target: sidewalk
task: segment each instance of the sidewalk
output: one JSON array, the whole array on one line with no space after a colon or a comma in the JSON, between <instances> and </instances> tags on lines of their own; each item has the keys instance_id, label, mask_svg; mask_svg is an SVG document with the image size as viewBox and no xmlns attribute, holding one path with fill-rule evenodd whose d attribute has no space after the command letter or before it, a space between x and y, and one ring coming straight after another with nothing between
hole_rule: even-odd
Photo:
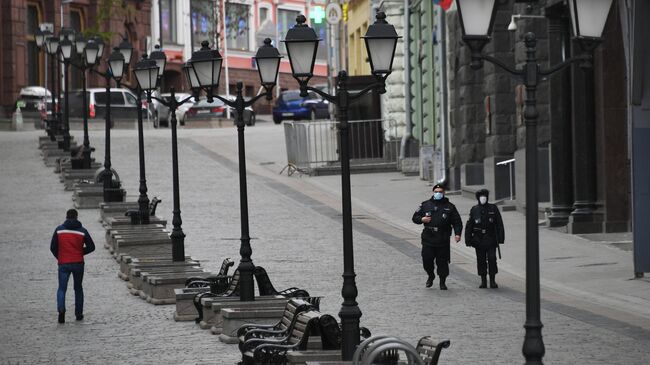
<instances>
[{"instance_id":1,"label":"sidewalk","mask_svg":"<svg viewBox=\"0 0 650 365\"><path fill-rule=\"evenodd\" d=\"M632 253L626 240L632 235L618 234L606 234L577 236L563 233L541 226L539 232L542 299L587 310L593 313L650 330L650 278L634 279ZM420 226L411 223L411 217L420 202L430 198L431 185L417 177L409 177L396 173L352 174L353 215L356 222L373 225L419 247ZM264 123L246 130L248 169L300 190L340 211L340 176L321 176L313 177L295 174L290 177L278 174L286 164L286 157L283 127ZM500 273L498 277L500 283L525 293L525 216L515 211L502 212L506 229L506 242L501 247L503 257L499 262ZM462 240L460 244L452 244L452 276L459 268L476 276L474 249L465 246ZM471 206L476 202L458 195L449 195L450 199L457 207L465 223ZM236 141L230 141L220 145L221 153L229 146L229 159L237 161ZM200 143L208 144L208 139L192 138Z\"/></svg>"}]
</instances>

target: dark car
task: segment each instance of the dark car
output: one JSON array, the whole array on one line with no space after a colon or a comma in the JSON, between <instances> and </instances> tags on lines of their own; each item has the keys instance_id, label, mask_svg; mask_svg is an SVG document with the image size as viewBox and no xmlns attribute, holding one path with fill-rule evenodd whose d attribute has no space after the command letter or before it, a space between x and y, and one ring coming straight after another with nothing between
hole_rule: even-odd
<instances>
[{"instance_id":1,"label":"dark car","mask_svg":"<svg viewBox=\"0 0 650 365\"><path fill-rule=\"evenodd\" d=\"M300 90L286 90L281 93L273 108L273 117L274 123L279 124L284 120L308 120L325 119L329 118L329 102L323 99L317 94L313 92L309 92L307 97L300 97Z\"/></svg>"},{"instance_id":2,"label":"dark car","mask_svg":"<svg viewBox=\"0 0 650 365\"><path fill-rule=\"evenodd\" d=\"M185 124L190 123L193 121L207 121L225 117L225 104L221 100L214 98L212 103L209 103L206 98L201 98L185 111Z\"/></svg>"}]
</instances>

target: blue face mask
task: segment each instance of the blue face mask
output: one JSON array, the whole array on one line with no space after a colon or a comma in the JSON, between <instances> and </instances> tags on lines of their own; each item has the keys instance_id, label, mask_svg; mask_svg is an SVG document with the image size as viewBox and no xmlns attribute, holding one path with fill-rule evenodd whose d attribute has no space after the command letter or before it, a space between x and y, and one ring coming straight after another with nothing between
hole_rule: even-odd
<instances>
[{"instance_id":1,"label":"blue face mask","mask_svg":"<svg viewBox=\"0 0 650 365\"><path fill-rule=\"evenodd\" d=\"M440 192L434 192L433 196L434 200L441 200L443 198L444 194Z\"/></svg>"}]
</instances>

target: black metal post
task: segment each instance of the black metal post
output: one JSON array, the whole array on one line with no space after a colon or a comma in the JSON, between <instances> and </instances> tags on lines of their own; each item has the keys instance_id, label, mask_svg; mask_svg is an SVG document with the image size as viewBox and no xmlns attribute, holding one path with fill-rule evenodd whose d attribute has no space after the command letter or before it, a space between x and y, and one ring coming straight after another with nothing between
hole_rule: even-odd
<instances>
[{"instance_id":1,"label":"black metal post","mask_svg":"<svg viewBox=\"0 0 650 365\"><path fill-rule=\"evenodd\" d=\"M60 111L62 102L61 101L61 70L59 57L58 53L53 57L56 57L57 81L57 93L56 97L58 98L58 107L56 115L57 123L58 134L64 135L64 130L63 119ZM60 144L59 148L63 149L65 143L63 140Z\"/></svg>"},{"instance_id":2,"label":"black metal post","mask_svg":"<svg viewBox=\"0 0 650 365\"><path fill-rule=\"evenodd\" d=\"M83 109L82 107L83 117L84 138L83 143L83 154L82 169L91 169L91 150L89 141L88 126L88 105L86 91L86 68L82 66L81 70L82 78L82 97Z\"/></svg>"},{"instance_id":3,"label":"black metal post","mask_svg":"<svg viewBox=\"0 0 650 365\"><path fill-rule=\"evenodd\" d=\"M354 271L354 257L352 227L351 196L350 171L348 110L350 98L347 83L348 77L346 71L340 71L338 75L337 95L338 99L338 127L340 134L342 203L343 235L343 249L344 265L342 295L344 300L339 313L342 325L342 360L347 361L351 360L356 348L360 342L360 319L362 313L356 301L358 293L355 279L356 275Z\"/></svg>"},{"instance_id":4,"label":"black metal post","mask_svg":"<svg viewBox=\"0 0 650 365\"><path fill-rule=\"evenodd\" d=\"M111 197L112 174L111 167L111 154L110 156L111 148L110 140L111 118L110 112L111 106L110 81L111 77L109 69L104 75L106 83L105 128L105 146L104 169L102 173L103 185L103 194L104 202L111 202Z\"/></svg>"},{"instance_id":5,"label":"black metal post","mask_svg":"<svg viewBox=\"0 0 650 365\"><path fill-rule=\"evenodd\" d=\"M536 91L539 75L539 67L536 55L536 36L532 33L527 33L525 37L526 53L526 64L522 74L526 92L524 114L526 130L526 164L525 168L526 184L526 307L525 338L523 346L523 353L526 360L526 365L541 364L545 351L541 330L543 326L540 311L540 284L539 261L538 204L537 171L538 160L537 141L537 121L538 115L536 97Z\"/></svg>"},{"instance_id":6,"label":"black metal post","mask_svg":"<svg viewBox=\"0 0 650 365\"><path fill-rule=\"evenodd\" d=\"M54 56L50 54L49 56L50 60L50 65L51 73L50 71L51 85L51 93L52 101L51 110L51 114L50 118L48 122L48 127L51 141L56 141L57 129L58 127L56 121L56 82L55 84L56 75L55 71L56 63Z\"/></svg>"},{"instance_id":7,"label":"black metal post","mask_svg":"<svg viewBox=\"0 0 650 365\"><path fill-rule=\"evenodd\" d=\"M145 161L144 148L143 127L142 104L142 91L140 87L137 88L138 106L138 111L137 115L138 121L138 132L139 154L140 176L140 182L139 189L140 195L138 199L138 203L139 207L141 224L149 224L149 200L147 194L147 189L145 173Z\"/></svg>"},{"instance_id":8,"label":"black metal post","mask_svg":"<svg viewBox=\"0 0 650 365\"><path fill-rule=\"evenodd\" d=\"M254 290L253 273L255 267L251 259L252 253L250 242L247 191L246 166L244 129L245 127L244 117L245 105L243 97L243 82L237 82L236 87L236 92L235 109L237 114L236 119L236 123L238 134L238 150L240 194L241 234L241 240L240 251L241 259L238 267L240 274L240 301L254 301Z\"/></svg>"},{"instance_id":9,"label":"black metal post","mask_svg":"<svg viewBox=\"0 0 650 365\"><path fill-rule=\"evenodd\" d=\"M182 223L180 207L179 181L178 162L177 137L177 127L176 110L178 106L176 99L174 87L170 87L170 92L171 94L169 107L171 111L172 146L173 184L173 217L172 221L173 227L170 237L172 242L172 258L174 262L184 261L185 257L184 246L184 241L185 235L182 230Z\"/></svg>"},{"instance_id":10,"label":"black metal post","mask_svg":"<svg viewBox=\"0 0 650 365\"><path fill-rule=\"evenodd\" d=\"M69 61L64 61L64 96L64 128L63 141L64 139L63 148L64 151L70 151L70 137L69 114Z\"/></svg>"}]
</instances>

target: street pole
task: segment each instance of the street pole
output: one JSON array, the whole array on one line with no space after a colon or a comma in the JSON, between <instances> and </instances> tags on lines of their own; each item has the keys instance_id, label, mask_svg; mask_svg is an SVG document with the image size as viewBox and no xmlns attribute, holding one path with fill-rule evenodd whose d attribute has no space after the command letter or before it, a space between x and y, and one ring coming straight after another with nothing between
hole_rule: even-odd
<instances>
[{"instance_id":1,"label":"street pole","mask_svg":"<svg viewBox=\"0 0 650 365\"><path fill-rule=\"evenodd\" d=\"M241 81L236 83L236 91L237 93L235 102L236 106L237 116L236 122L238 134L238 150L239 172L240 194L241 232L241 242L240 251L241 259L238 267L240 274L240 301L254 301L254 286L253 279L254 265L251 258L252 250L250 243L248 210L247 191L246 169L245 146L244 131L245 125L243 115L245 110L243 96L243 85Z\"/></svg>"},{"instance_id":2,"label":"street pole","mask_svg":"<svg viewBox=\"0 0 650 365\"><path fill-rule=\"evenodd\" d=\"M56 106L57 108L56 99L56 82L55 84L56 75L55 71L56 63L53 55L49 54L50 62L50 74L52 91L51 92L52 98L51 115L49 121L50 125L48 126L51 134L49 139L52 141L56 141L56 137L58 128L58 125L56 121Z\"/></svg>"},{"instance_id":3,"label":"street pole","mask_svg":"<svg viewBox=\"0 0 650 365\"><path fill-rule=\"evenodd\" d=\"M171 94L169 107L171 111L172 146L173 187L173 217L172 221L173 227L170 237L172 242L172 258L174 262L185 261L184 244L185 235L182 229L182 223L180 207L179 179L178 164L177 131L177 127L176 110L179 104L176 100L175 92L175 88L171 86L170 91Z\"/></svg>"},{"instance_id":4,"label":"street pole","mask_svg":"<svg viewBox=\"0 0 650 365\"><path fill-rule=\"evenodd\" d=\"M149 213L149 200L147 194L148 189L146 184L145 165L144 143L143 132L142 100L142 90L139 86L137 89L138 107L137 120L138 118L138 136L139 152L140 180L139 191L140 195L138 201L140 216L140 220L141 224L149 224L150 220Z\"/></svg>"},{"instance_id":5,"label":"street pole","mask_svg":"<svg viewBox=\"0 0 650 365\"><path fill-rule=\"evenodd\" d=\"M346 71L339 71L336 94L338 98L337 102L338 108L338 127L340 132L342 204L343 244L344 265L342 294L343 302L339 314L342 324L342 356L344 360L350 360L360 341L360 320L362 313L356 300L358 293L355 279L352 223L350 169L349 146L349 133L348 112L350 97L347 84L348 77Z\"/></svg>"},{"instance_id":6,"label":"street pole","mask_svg":"<svg viewBox=\"0 0 650 365\"><path fill-rule=\"evenodd\" d=\"M540 304L539 240L537 170L538 159L537 142L537 119L539 114L537 110L536 91L539 74L539 67L536 55L536 37L534 33L527 33L525 37L526 55L526 63L523 70L523 79L526 91L524 114L526 130L525 170L526 182L526 319L524 326L526 333L523 347L523 351L527 365L541 364L545 349L541 333L543 325L541 321Z\"/></svg>"},{"instance_id":7,"label":"street pole","mask_svg":"<svg viewBox=\"0 0 650 365\"><path fill-rule=\"evenodd\" d=\"M84 133L83 150L83 156L82 169L91 169L91 152L89 140L88 127L88 105L86 91L86 68L84 65L81 69L82 79L82 84L83 122Z\"/></svg>"},{"instance_id":8,"label":"street pole","mask_svg":"<svg viewBox=\"0 0 650 365\"><path fill-rule=\"evenodd\" d=\"M110 82L111 77L110 70L107 70L104 75L106 83L106 87L105 122L105 146L104 169L102 173L103 185L103 196L104 202L111 202L111 184L112 180L111 161L111 145L110 141L111 135L110 131L111 127L110 112L111 107Z\"/></svg>"},{"instance_id":9,"label":"street pole","mask_svg":"<svg viewBox=\"0 0 650 365\"><path fill-rule=\"evenodd\" d=\"M64 119L65 123L64 130L64 139L63 150L69 153L70 149L70 145L69 108L69 61L64 60L64 95Z\"/></svg>"}]
</instances>

